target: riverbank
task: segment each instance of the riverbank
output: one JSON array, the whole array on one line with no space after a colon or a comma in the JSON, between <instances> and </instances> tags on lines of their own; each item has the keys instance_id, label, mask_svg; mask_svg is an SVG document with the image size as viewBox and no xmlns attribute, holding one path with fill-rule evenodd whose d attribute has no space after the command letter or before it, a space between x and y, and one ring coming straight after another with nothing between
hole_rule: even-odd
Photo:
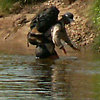
<instances>
[{"instance_id":1,"label":"riverbank","mask_svg":"<svg viewBox=\"0 0 100 100\"><path fill-rule=\"evenodd\" d=\"M25 54L23 53L30 54L34 54L34 46L27 47L27 37L26 39L27 34L30 29L30 23L32 19L36 13L40 8L44 6L56 5L60 11L59 18L65 13L68 11L68 12L72 12L74 15L75 22L68 26L66 26L66 28L68 32L69 36L73 42L75 44L81 48L87 46L89 46L92 42L93 44L94 37L95 39L95 34L93 29L91 21L88 18L88 13L89 2L85 1L78 0L70 5L68 5L68 3L61 1L55 0L55 2L51 0L50 0L43 3L29 7L29 6L24 7L24 9L21 9L20 13L11 14L7 16L2 16L0 19L0 52L9 53L14 53ZM66 48L68 48L67 46Z\"/></svg>"}]
</instances>

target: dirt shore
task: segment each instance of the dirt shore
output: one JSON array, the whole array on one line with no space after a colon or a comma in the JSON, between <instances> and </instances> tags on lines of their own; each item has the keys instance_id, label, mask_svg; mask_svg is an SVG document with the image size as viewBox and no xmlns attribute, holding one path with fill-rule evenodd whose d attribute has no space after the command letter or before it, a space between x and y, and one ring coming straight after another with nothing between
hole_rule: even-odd
<instances>
[{"instance_id":1,"label":"dirt shore","mask_svg":"<svg viewBox=\"0 0 100 100\"><path fill-rule=\"evenodd\" d=\"M73 42L75 44L81 47L86 46L92 43L95 36L94 31L92 29L92 24L88 19L88 15L87 13L89 5L87 4L90 3L85 1L79 0L78 0L70 5L68 5L68 3L62 1L56 0L54 1L50 0L44 3L43 2L40 7L39 5L34 5L36 6L29 8L31 7L25 7L20 13L16 14L10 14L9 16L3 17L0 18L0 52L12 54L33 54L34 56L34 48L35 46L30 45L30 47L27 47L27 40L26 36L30 29L30 23L35 14L36 14L38 8L38 11L41 7L41 6L50 5L56 5L60 11L59 17L60 19L61 15L67 12L72 12L74 15L75 22L68 26L66 26L66 30L68 31L69 36ZM70 49L67 50L70 52ZM60 50L57 51L60 52ZM66 47L67 49L67 46ZM62 54L63 56L63 53Z\"/></svg>"}]
</instances>

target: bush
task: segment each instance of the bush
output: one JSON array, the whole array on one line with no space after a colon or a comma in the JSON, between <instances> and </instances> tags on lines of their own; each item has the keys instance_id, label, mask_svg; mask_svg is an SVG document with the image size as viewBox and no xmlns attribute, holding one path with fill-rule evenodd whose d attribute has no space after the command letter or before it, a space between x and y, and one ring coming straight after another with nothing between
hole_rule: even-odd
<instances>
[{"instance_id":1,"label":"bush","mask_svg":"<svg viewBox=\"0 0 100 100\"><path fill-rule=\"evenodd\" d=\"M10 7L11 9L13 2L14 4L14 0L0 0L0 7L2 11L4 11L8 12L9 10Z\"/></svg>"},{"instance_id":2,"label":"bush","mask_svg":"<svg viewBox=\"0 0 100 100\"><path fill-rule=\"evenodd\" d=\"M0 10L3 12L9 12L9 9L12 8L14 3L19 2L20 2L21 5L31 4L47 1L45 0L0 0Z\"/></svg>"},{"instance_id":3,"label":"bush","mask_svg":"<svg viewBox=\"0 0 100 100\"><path fill-rule=\"evenodd\" d=\"M95 33L97 36L94 41L94 46L93 44L94 49L99 50L100 48L100 0L94 0L92 9L92 13L93 19L92 17L94 25L94 26L96 30L95 29L96 32Z\"/></svg>"},{"instance_id":4,"label":"bush","mask_svg":"<svg viewBox=\"0 0 100 100\"><path fill-rule=\"evenodd\" d=\"M100 29L100 0L96 0L94 1L93 10L93 22L98 28L99 31Z\"/></svg>"}]
</instances>

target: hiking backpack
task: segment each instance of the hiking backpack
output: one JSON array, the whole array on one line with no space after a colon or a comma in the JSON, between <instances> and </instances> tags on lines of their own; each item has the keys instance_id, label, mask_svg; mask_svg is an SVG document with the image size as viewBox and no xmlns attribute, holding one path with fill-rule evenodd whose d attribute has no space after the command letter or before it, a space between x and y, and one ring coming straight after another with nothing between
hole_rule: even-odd
<instances>
[{"instance_id":1,"label":"hiking backpack","mask_svg":"<svg viewBox=\"0 0 100 100\"><path fill-rule=\"evenodd\" d=\"M45 9L41 12L38 14L37 15L32 21L30 25L30 27L31 29L35 27L36 27L38 31L44 33L45 32L53 25L58 21L58 17L59 11L55 6L51 6L50 8Z\"/></svg>"},{"instance_id":2,"label":"hiking backpack","mask_svg":"<svg viewBox=\"0 0 100 100\"><path fill-rule=\"evenodd\" d=\"M39 13L37 14L35 18L31 21L30 28L31 29L29 33L27 35L27 41L28 39L27 43L29 44L29 43L33 45L38 45L44 43L50 42L46 36L44 35L47 30L53 25L57 23L58 19L59 10L54 6L49 7L51 8L47 8L43 10Z\"/></svg>"}]
</instances>

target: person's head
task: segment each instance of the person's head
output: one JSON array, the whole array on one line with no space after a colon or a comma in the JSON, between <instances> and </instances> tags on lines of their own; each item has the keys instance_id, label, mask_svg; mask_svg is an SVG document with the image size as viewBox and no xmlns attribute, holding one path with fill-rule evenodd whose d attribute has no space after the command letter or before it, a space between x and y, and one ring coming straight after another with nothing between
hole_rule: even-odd
<instances>
[{"instance_id":1,"label":"person's head","mask_svg":"<svg viewBox=\"0 0 100 100\"><path fill-rule=\"evenodd\" d=\"M62 16L62 21L63 19L64 24L69 24L73 21L75 21L73 19L74 15L72 13L68 12L66 13Z\"/></svg>"}]
</instances>

